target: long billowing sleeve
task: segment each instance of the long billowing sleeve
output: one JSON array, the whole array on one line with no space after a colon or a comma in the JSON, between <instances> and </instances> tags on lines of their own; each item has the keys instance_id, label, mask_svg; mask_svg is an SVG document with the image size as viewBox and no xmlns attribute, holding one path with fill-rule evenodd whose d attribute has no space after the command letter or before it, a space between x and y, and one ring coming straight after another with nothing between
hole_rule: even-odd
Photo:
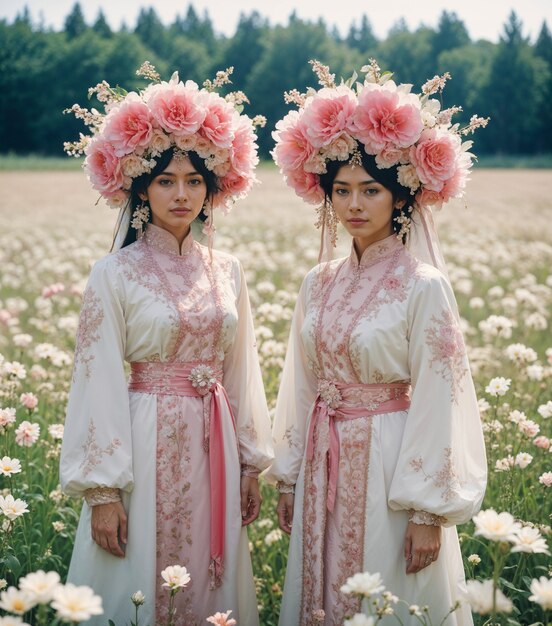
<instances>
[{"instance_id":1,"label":"long billowing sleeve","mask_svg":"<svg viewBox=\"0 0 552 626\"><path fill-rule=\"evenodd\" d=\"M240 265L236 263L235 276L238 291L237 308L238 317L236 334L232 345L225 355L224 362L224 384L235 416L240 452L240 461L242 465L253 470L263 471L273 459L272 437L270 430L270 421L256 346L256 342L250 305L247 287L243 270Z\"/></svg>"},{"instance_id":2,"label":"long billowing sleeve","mask_svg":"<svg viewBox=\"0 0 552 626\"><path fill-rule=\"evenodd\" d=\"M133 487L132 448L129 400L124 365L126 335L123 305L118 291L110 257L106 257L95 265L85 290L77 335L72 385L69 398L61 456L60 474L62 488L69 495L76 496L83 495L86 490L104 487L131 491Z\"/></svg>"},{"instance_id":3,"label":"long billowing sleeve","mask_svg":"<svg viewBox=\"0 0 552 626\"><path fill-rule=\"evenodd\" d=\"M412 398L397 464L389 490L388 503L392 510L405 509L426 512L440 518L444 525L464 523L476 513L483 499L486 482L486 458L479 413L462 334L459 327L454 296L448 282L438 271L426 266L415 286L408 309L409 368L411 372Z\"/></svg>"},{"instance_id":4,"label":"long billowing sleeve","mask_svg":"<svg viewBox=\"0 0 552 626\"><path fill-rule=\"evenodd\" d=\"M304 280L299 293L291 325L289 341L276 406L273 434L275 445L275 461L265 476L271 483L282 483L286 485L294 485L297 481L304 452L307 428L307 421L317 394L317 379L309 367L301 336L301 331L305 316L308 285L312 272Z\"/></svg>"}]
</instances>

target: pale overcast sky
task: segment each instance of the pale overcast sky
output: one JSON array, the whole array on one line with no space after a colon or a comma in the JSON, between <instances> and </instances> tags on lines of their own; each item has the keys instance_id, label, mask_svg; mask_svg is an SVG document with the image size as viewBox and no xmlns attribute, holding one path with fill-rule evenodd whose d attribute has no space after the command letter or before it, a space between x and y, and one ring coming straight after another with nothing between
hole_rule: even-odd
<instances>
[{"instance_id":1,"label":"pale overcast sky","mask_svg":"<svg viewBox=\"0 0 552 626\"><path fill-rule=\"evenodd\" d=\"M363 13L368 15L375 33L380 38L385 38L389 29L402 16L411 30L417 28L421 23L434 27L442 10L454 11L464 22L472 39L484 38L496 42L510 11L515 10L524 25L524 34L534 40L537 36L543 21L552 29L552 0L415 0L274 0L194 0L190 2L200 14L207 9L217 32L232 35L235 30L240 12L248 14L254 10L268 18L271 24L285 24L290 13L295 10L300 18L312 20L322 17L330 25L336 25L342 34L347 31L352 21ZM87 22L93 21L101 7L111 26L117 29L124 20L130 28L134 26L140 7L153 6L164 23L169 24L177 14L185 14L190 1L183 0L82 0L81 5ZM7 18L9 22L27 5L35 22L43 21L46 26L60 29L75 0L0 0L0 18Z\"/></svg>"}]
</instances>

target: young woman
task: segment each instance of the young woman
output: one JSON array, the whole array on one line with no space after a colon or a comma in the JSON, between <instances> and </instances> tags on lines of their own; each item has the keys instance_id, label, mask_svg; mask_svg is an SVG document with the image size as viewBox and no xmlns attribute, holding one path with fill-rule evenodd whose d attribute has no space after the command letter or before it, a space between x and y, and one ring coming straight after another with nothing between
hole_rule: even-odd
<instances>
[{"instance_id":1,"label":"young woman","mask_svg":"<svg viewBox=\"0 0 552 626\"><path fill-rule=\"evenodd\" d=\"M435 267L440 259L427 204L441 202L459 191L470 162L449 117L430 97L420 98L381 76L375 63L366 68L366 81L355 91L345 85L335 86L328 69L314 63L324 88L306 98L297 96L300 108L277 125L275 157L290 185L307 201L322 202L320 221L329 240L338 220L353 239L349 257L317 265L306 277L299 293L278 400L274 428L276 459L268 474L281 491L277 512L282 529L292 534L280 621L281 626L336 625L361 610L360 599L341 590L348 578L359 572L380 573L384 587L410 604L428 605L433 624L438 624L461 597L464 584L463 567L455 525L467 521L479 508L485 489L486 461L478 410L453 294L446 276ZM470 610L464 604L448 618L447 624L471 624ZM393 608L405 624L419 623L416 617L397 604ZM395 617L384 617L385 623L396 623Z\"/></svg>"},{"instance_id":2,"label":"young woman","mask_svg":"<svg viewBox=\"0 0 552 626\"><path fill-rule=\"evenodd\" d=\"M200 625L214 612L231 610L240 624L258 625L257 605L245 527L258 516L261 502L256 475L268 465L272 455L269 423L243 270L235 258L195 242L190 228L194 220L222 204L246 190L251 183L256 156L252 123L221 98L175 76L168 82L149 86L144 92L109 101L109 112L86 147L86 170L96 188L111 202L123 202L121 248L99 261L93 268L83 299L61 462L61 482L66 493L85 498L69 573L69 582L90 585L103 599L104 614L95 623L127 624L132 614L131 594L141 589L146 598L139 623L167 623L169 594L160 573L172 565L186 566L191 579L176 597L176 625ZM124 363L131 364L128 384Z\"/></svg>"}]
</instances>

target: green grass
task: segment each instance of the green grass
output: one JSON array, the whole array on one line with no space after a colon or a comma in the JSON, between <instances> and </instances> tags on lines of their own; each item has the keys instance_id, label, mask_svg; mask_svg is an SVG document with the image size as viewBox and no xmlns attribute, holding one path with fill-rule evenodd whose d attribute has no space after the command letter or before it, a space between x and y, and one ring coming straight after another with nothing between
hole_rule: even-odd
<instances>
[{"instance_id":1,"label":"green grass","mask_svg":"<svg viewBox=\"0 0 552 626\"><path fill-rule=\"evenodd\" d=\"M8 154L0 154L0 171L78 171L81 167L84 160L71 157L56 157L28 154L30 155L18 155L10 153Z\"/></svg>"},{"instance_id":2,"label":"green grass","mask_svg":"<svg viewBox=\"0 0 552 626\"><path fill-rule=\"evenodd\" d=\"M532 169L545 169L552 168L552 154L542 154L540 155L485 155L479 156L477 160L473 166L477 168Z\"/></svg>"}]
</instances>

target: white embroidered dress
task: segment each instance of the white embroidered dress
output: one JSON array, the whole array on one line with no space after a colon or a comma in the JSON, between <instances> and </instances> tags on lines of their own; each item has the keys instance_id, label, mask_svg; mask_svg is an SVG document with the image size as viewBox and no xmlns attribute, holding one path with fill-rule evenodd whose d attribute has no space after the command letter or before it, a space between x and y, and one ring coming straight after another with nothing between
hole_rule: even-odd
<instances>
[{"instance_id":1,"label":"white embroidered dress","mask_svg":"<svg viewBox=\"0 0 552 626\"><path fill-rule=\"evenodd\" d=\"M455 524L466 522L480 507L486 483L486 461L480 419L462 336L457 320L456 303L448 282L438 270L415 259L394 235L368 247L359 262L354 249L349 257L315 267L304 279L296 307L275 416L275 462L268 472L269 480L296 486L293 523L280 626L337 625L362 608L357 598L339 592L348 577L358 572L381 573L386 588L410 604L430 605L433 624L439 624L464 589L464 573ZM425 512L442 519L442 547L437 561L415 574L405 574L404 539L410 511ZM327 449L331 447L331 431L321 418L308 428L313 409L332 415L339 448L335 502L331 511L326 507L329 489ZM412 385L410 408L378 414L378 408L399 398L408 382ZM446 625L465 625L473 623L466 604L447 619ZM405 624L419 623L401 606L394 607ZM314 450L308 461L309 436ZM393 618L384 618L385 623L397 623Z\"/></svg>"},{"instance_id":2,"label":"white embroidered dress","mask_svg":"<svg viewBox=\"0 0 552 626\"><path fill-rule=\"evenodd\" d=\"M143 239L102 259L93 268L85 293L77 339L73 381L69 400L61 463L62 488L70 495L82 496L87 489L119 488L128 517L128 542L124 559L114 558L91 540L90 507L84 502L68 578L72 583L89 585L103 598L104 614L88 623L105 625L110 618L119 626L129 623L134 608L129 596L141 589L147 601L140 611L140 623L152 625L165 618L169 592L161 588L160 571L170 565L186 565L192 581L177 597L177 625L201 625L213 612L229 610L242 626L258 625L257 605L246 531L241 525L240 468L263 470L270 463L272 452L269 420L257 355L249 301L243 272L236 258L214 251L212 263L207 248L194 241L190 233L181 246L169 232L150 224ZM235 426L227 403L221 410L225 470L224 573L220 587L210 590L210 476L209 453L204 450L205 409L202 397L128 391L124 362L140 362L146 373L163 363L168 376L183 363L206 364L219 374L236 420Z\"/></svg>"}]
</instances>

